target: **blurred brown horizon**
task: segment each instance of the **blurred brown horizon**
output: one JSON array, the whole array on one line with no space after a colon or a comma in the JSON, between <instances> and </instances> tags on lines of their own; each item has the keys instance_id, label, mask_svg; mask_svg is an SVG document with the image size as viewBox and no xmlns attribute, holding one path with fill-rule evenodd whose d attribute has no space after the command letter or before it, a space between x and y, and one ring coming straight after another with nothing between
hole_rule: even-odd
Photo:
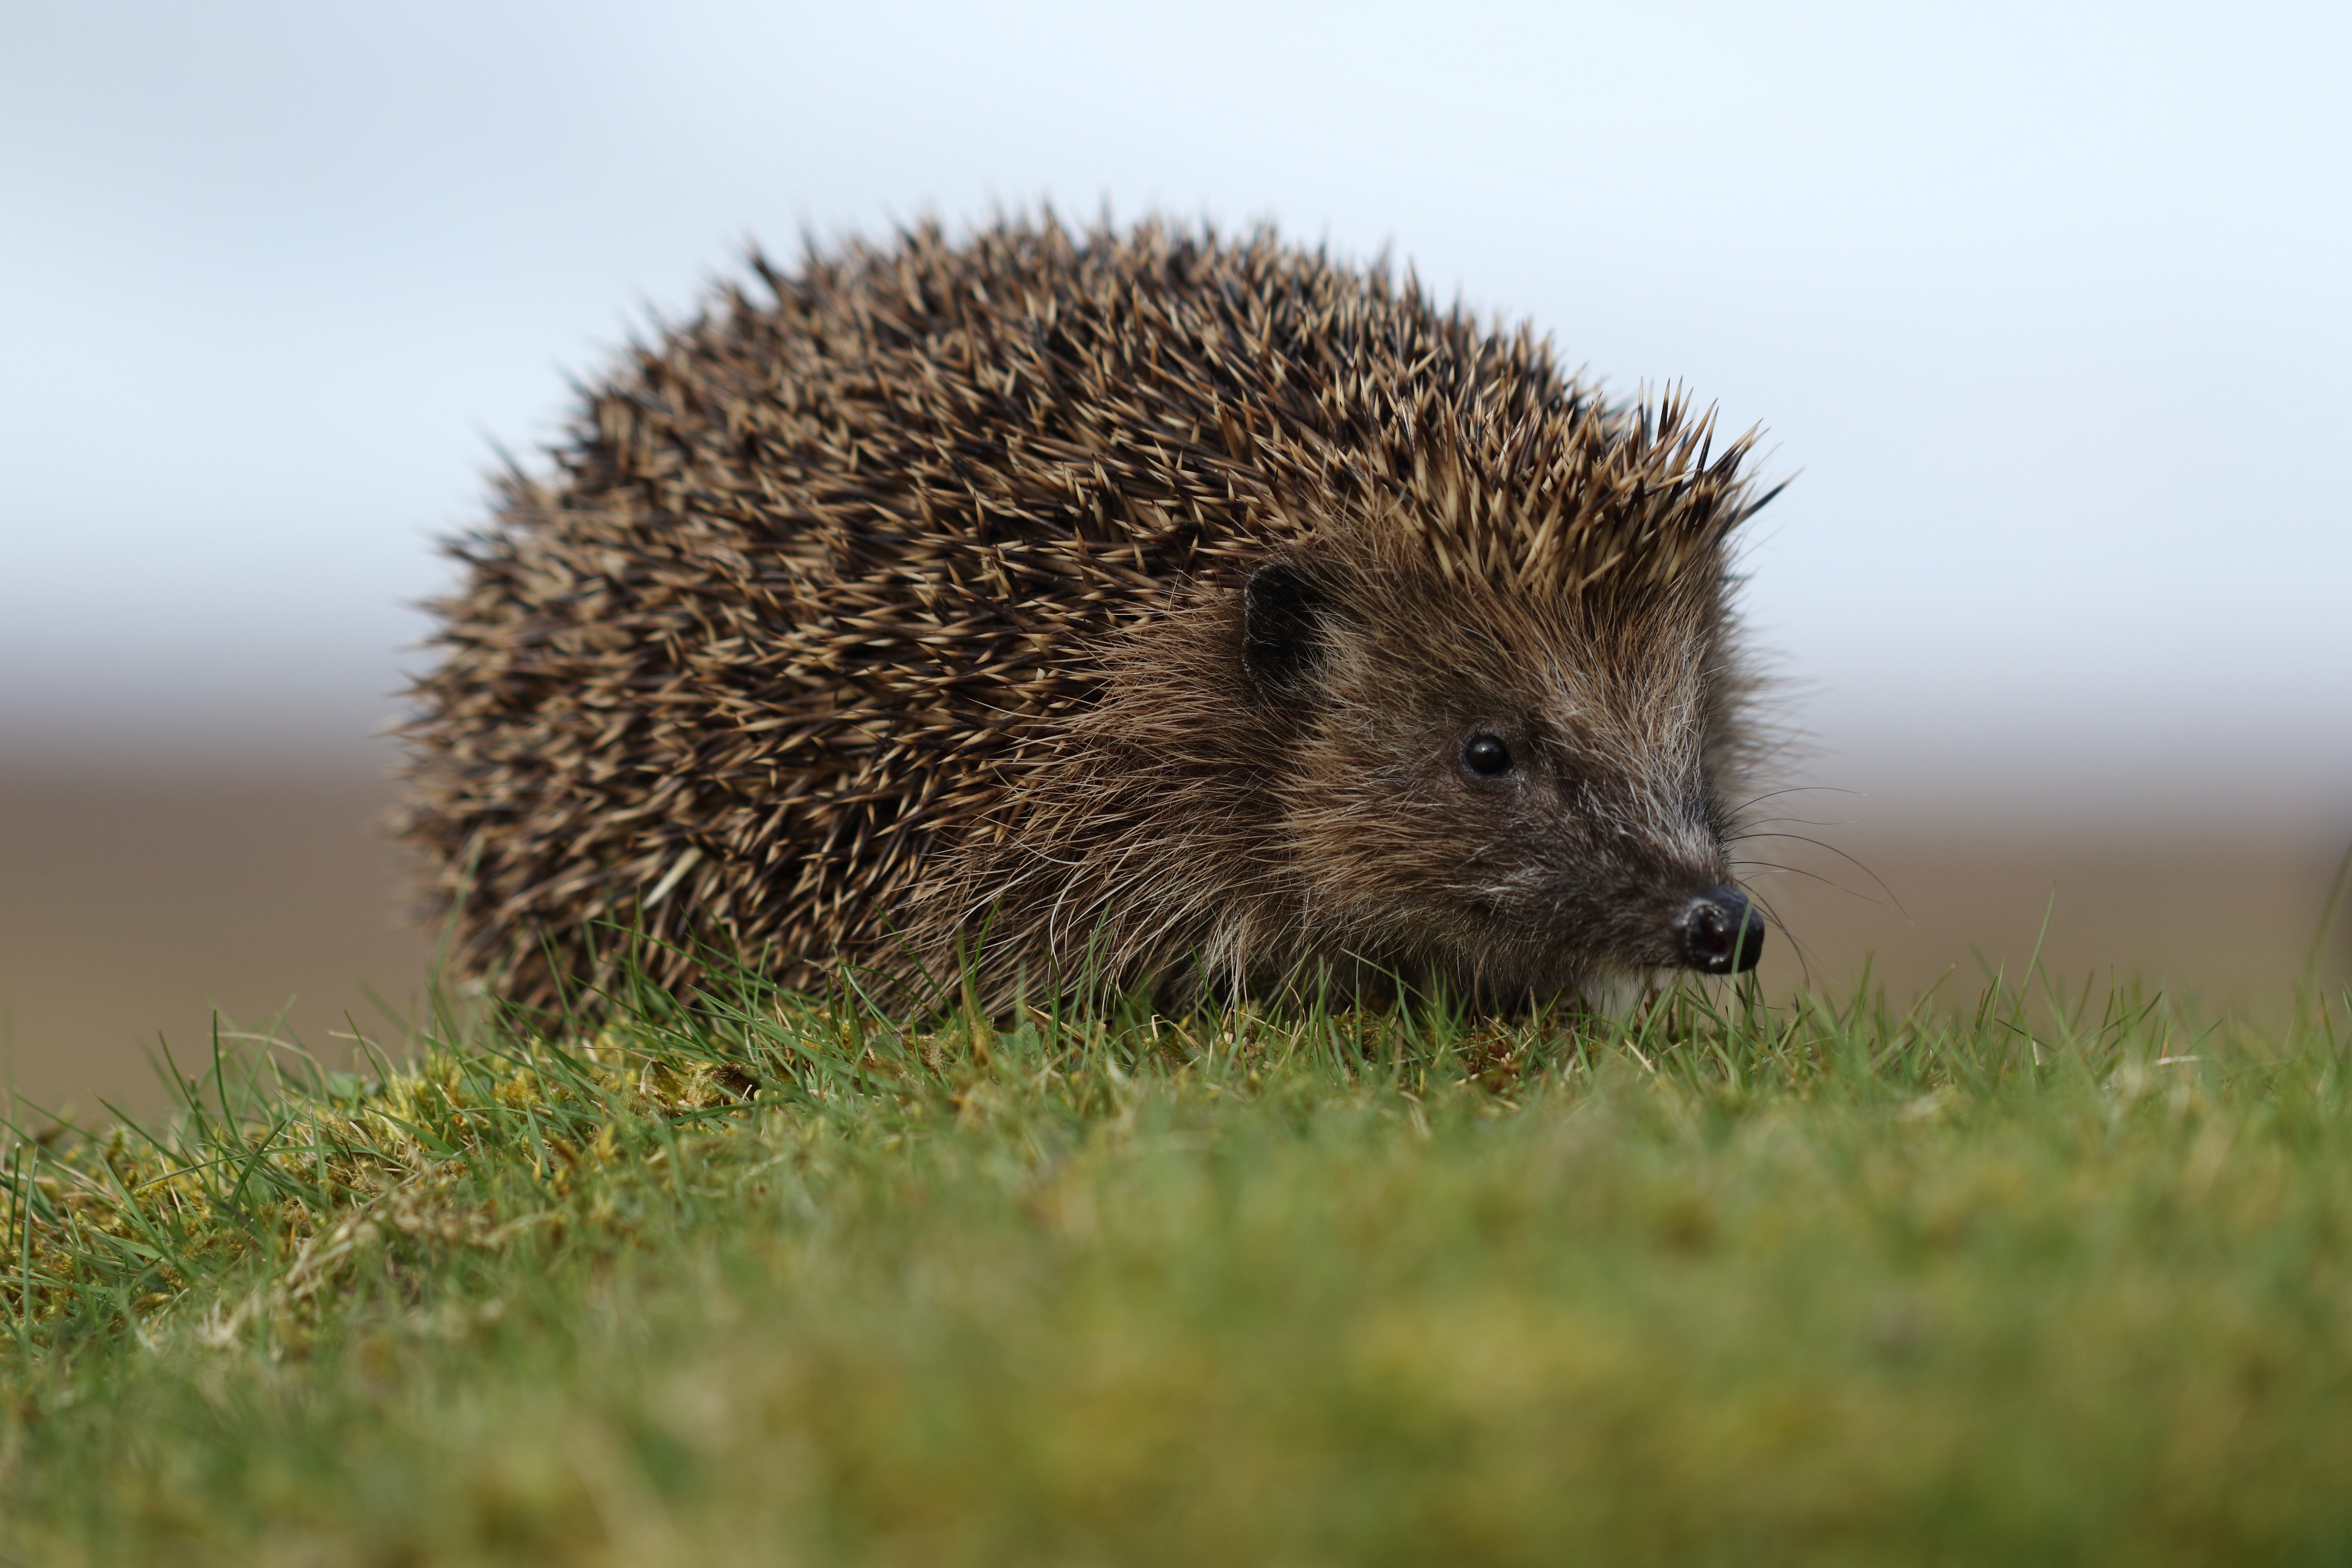
<instances>
[{"instance_id":1,"label":"blurred brown horizon","mask_svg":"<svg viewBox=\"0 0 2352 1568\"><path fill-rule=\"evenodd\" d=\"M379 828L396 794L382 747L225 768L123 756L60 757L0 770L0 1035L17 1091L44 1110L154 1107L162 1094L148 1061L160 1038L189 1071L210 1064L214 1009L229 1034L274 1029L340 1065L354 1031L395 1047L401 1031L375 1003L414 1019L424 1002L432 936L403 921L394 897L399 856ZM1832 994L1852 988L1865 963L1899 1004L1939 983L1946 1002L1963 1002L1982 989L1985 963L2018 976L2037 948L2049 973L2073 985L2132 977L2195 993L2208 1012L2284 1013L2317 932L2352 819L2312 802L2292 810L2159 809L2098 813L2021 800L1959 803L1897 790L1858 802L1831 790L1801 799L1847 802L1853 821L1814 822L1834 811L1795 810L1790 839L1753 841L1742 852L1776 866L1759 888L1785 926L1769 943L1762 973L1775 998L1806 983ZM2326 984L2352 979L2352 932L2339 922L2322 961Z\"/></svg>"}]
</instances>

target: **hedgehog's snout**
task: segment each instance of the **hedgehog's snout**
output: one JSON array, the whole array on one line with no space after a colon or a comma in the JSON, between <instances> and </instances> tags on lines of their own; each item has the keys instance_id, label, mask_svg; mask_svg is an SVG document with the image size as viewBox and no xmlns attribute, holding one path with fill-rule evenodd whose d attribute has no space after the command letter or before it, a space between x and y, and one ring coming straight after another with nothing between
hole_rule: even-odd
<instances>
[{"instance_id":1,"label":"hedgehog's snout","mask_svg":"<svg viewBox=\"0 0 2352 1568\"><path fill-rule=\"evenodd\" d=\"M1685 966L1695 970L1714 975L1748 972L1758 964L1763 937L1763 917L1743 893L1731 886L1717 887L1694 899L1675 923L1676 940Z\"/></svg>"}]
</instances>

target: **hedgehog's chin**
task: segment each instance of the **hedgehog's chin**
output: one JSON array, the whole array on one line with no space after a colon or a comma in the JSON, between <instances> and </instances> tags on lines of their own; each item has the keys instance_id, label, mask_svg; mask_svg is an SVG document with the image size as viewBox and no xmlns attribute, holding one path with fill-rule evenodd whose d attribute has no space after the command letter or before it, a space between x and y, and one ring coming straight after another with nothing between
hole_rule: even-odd
<instances>
[{"instance_id":1,"label":"hedgehog's chin","mask_svg":"<svg viewBox=\"0 0 2352 1568\"><path fill-rule=\"evenodd\" d=\"M1622 1023L1630 1021L1646 998L1657 988L1664 971L1656 968L1611 965L1600 967L1590 972L1579 988L1587 1008L1595 1014Z\"/></svg>"}]
</instances>

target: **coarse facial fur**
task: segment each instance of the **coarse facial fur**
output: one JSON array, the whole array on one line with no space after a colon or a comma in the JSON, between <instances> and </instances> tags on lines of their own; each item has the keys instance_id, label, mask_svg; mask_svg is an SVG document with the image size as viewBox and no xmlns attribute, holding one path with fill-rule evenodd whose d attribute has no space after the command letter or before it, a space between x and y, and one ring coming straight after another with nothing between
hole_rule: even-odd
<instances>
[{"instance_id":1,"label":"coarse facial fur","mask_svg":"<svg viewBox=\"0 0 2352 1568\"><path fill-rule=\"evenodd\" d=\"M805 986L843 958L911 986L966 966L990 1005L1079 988L1147 989L1167 1003L1305 989L1362 998L1405 983L1507 1006L1685 961L1676 917L1734 876L1727 854L1757 751L1730 610L1727 537L1762 501L1684 402L1612 404L1558 369L1530 333L1498 334L1402 285L1257 235L1239 243L1155 225L1073 236L1049 219L813 256L792 276L755 262L770 301L730 288L594 388L550 480L508 479L495 527L455 545L467 578L440 608L442 664L419 683L405 836L426 852L463 967L528 1002L599 979L612 950L599 922L641 926L656 978L691 986L711 946Z\"/></svg>"},{"instance_id":2,"label":"coarse facial fur","mask_svg":"<svg viewBox=\"0 0 2352 1568\"><path fill-rule=\"evenodd\" d=\"M1538 1001L1625 973L1681 966L1674 923L1693 900L1734 881L1726 846L1744 772L1729 717L1745 693L1718 593L1705 576L1559 598L1438 570L1390 529L1328 533L1260 566L1240 591L1212 590L1130 634L1098 708L1074 730L1071 765L1039 771L1003 809L1004 834L975 838L926 900L938 915L919 926L921 949L950 963L961 932L1000 988L1024 962L1033 979L1089 963L1113 986L1151 981L1162 1000L1337 989L1343 997L1386 996L1399 982L1491 1006ZM1492 778L1465 764L1465 747L1498 741L1510 764Z\"/></svg>"}]
</instances>

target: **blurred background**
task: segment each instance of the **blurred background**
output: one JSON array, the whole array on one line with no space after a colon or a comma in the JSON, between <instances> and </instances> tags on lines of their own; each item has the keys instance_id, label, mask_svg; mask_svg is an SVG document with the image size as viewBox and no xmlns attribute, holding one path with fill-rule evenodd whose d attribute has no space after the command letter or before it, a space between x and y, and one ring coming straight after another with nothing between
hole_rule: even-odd
<instances>
[{"instance_id":1,"label":"blurred background","mask_svg":"<svg viewBox=\"0 0 2352 1568\"><path fill-rule=\"evenodd\" d=\"M1796 937L1772 944L1770 983L1850 984L1870 954L1895 993L1975 994L1985 963L2196 987L2213 1007L2284 1008L2352 831L2352 509L2343 475L2352 409L2352 12L2339 5L1116 5L296 4L4 3L0 30L0 1028L17 1084L44 1102L143 1094L142 1047L207 1060L211 1029L285 1025L319 1048L415 1005L430 943L397 920L380 814L400 686L446 570L432 540L474 523L495 449L533 458L614 344L690 306L740 250L1050 201L1066 214L1262 219L1354 256L1386 250L1485 313L1533 319L1617 392L1678 381L1767 434L1767 472L1796 482L1752 527L1748 610L1809 747L1776 838L1749 846Z\"/></svg>"}]
</instances>

